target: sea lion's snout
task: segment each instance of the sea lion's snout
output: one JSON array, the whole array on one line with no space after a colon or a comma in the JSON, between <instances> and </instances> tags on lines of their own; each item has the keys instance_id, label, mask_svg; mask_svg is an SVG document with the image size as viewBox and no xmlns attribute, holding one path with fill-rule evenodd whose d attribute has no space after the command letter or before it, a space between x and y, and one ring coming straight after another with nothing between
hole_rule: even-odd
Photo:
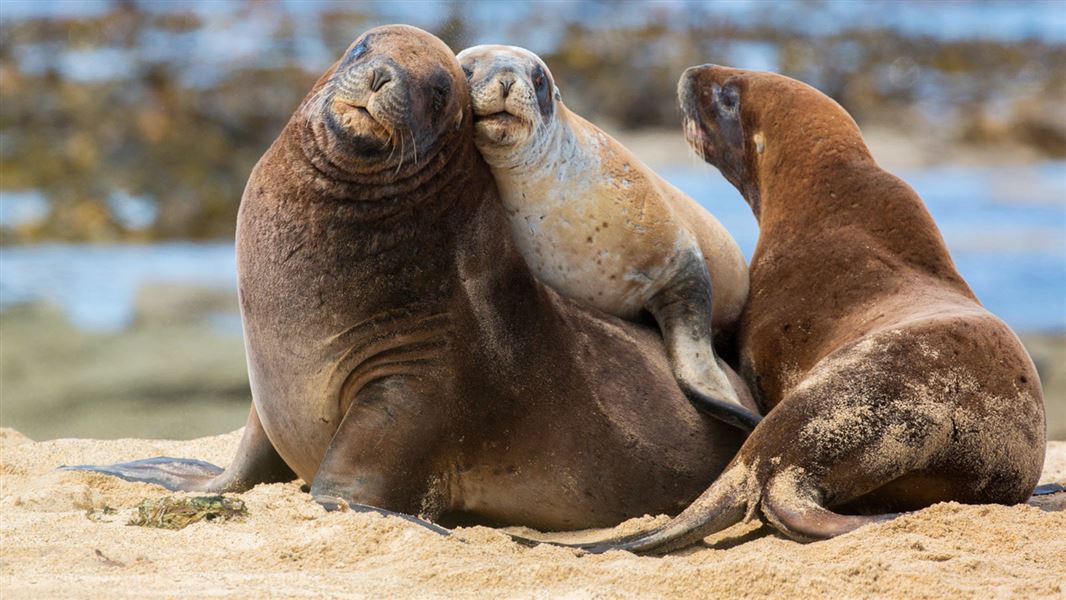
<instances>
[{"instance_id":1,"label":"sea lion's snout","mask_svg":"<svg viewBox=\"0 0 1066 600\"><path fill-rule=\"evenodd\" d=\"M380 130L387 135L391 131L388 118L376 119L374 113L382 116L382 103L381 98L374 98L382 93L383 87L398 79L395 75L395 69L387 65L378 65L360 69L354 74L349 74L338 82L337 89L329 106L330 113L333 117L332 124L339 127L346 133Z\"/></svg>"},{"instance_id":2,"label":"sea lion's snout","mask_svg":"<svg viewBox=\"0 0 1066 600\"><path fill-rule=\"evenodd\" d=\"M720 68L712 64L705 64L686 69L679 80L677 92L680 106L685 124L686 139L703 158L709 162L709 152L714 148L706 148L717 129L716 114L714 107L713 96L716 89L721 89L720 81L716 74L720 73Z\"/></svg>"},{"instance_id":3,"label":"sea lion's snout","mask_svg":"<svg viewBox=\"0 0 1066 600\"><path fill-rule=\"evenodd\" d=\"M465 111L462 95L460 69L451 51L439 40L420 30L407 26L382 26L367 32L346 51L322 89L319 115L350 158L395 161L401 164L417 165L442 135L459 128Z\"/></svg>"},{"instance_id":4,"label":"sea lion's snout","mask_svg":"<svg viewBox=\"0 0 1066 600\"><path fill-rule=\"evenodd\" d=\"M497 144L517 143L529 135L534 125L532 118L536 113L531 104L530 86L523 76L512 65L496 65L479 69L479 77L471 78L475 128L479 139Z\"/></svg>"},{"instance_id":5,"label":"sea lion's snout","mask_svg":"<svg viewBox=\"0 0 1066 600\"><path fill-rule=\"evenodd\" d=\"M742 92L742 72L712 64L705 64L685 69L678 83L678 98L684 121L685 138L692 148L703 160L719 168L724 174L741 170L745 155L744 125L741 112Z\"/></svg>"},{"instance_id":6,"label":"sea lion's snout","mask_svg":"<svg viewBox=\"0 0 1066 600\"><path fill-rule=\"evenodd\" d=\"M390 58L385 56L352 59L350 53L338 68L332 83L332 96L327 108L329 125L335 132L343 136L376 140L378 146L391 137L396 130L410 126L410 101L408 94L410 76Z\"/></svg>"}]
</instances>

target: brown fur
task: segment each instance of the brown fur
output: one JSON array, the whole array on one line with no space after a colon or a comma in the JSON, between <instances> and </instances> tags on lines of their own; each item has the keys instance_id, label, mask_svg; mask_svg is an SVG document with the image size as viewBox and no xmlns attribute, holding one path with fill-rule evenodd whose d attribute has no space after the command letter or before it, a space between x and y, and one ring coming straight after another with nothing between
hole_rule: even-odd
<instances>
[{"instance_id":1,"label":"brown fur","mask_svg":"<svg viewBox=\"0 0 1066 600\"><path fill-rule=\"evenodd\" d=\"M514 247L490 172L474 148L467 84L453 55L441 41L418 29L392 25L370 31L318 83L253 172L242 201L238 230L239 287L254 400L246 436L232 467L219 475L202 466L170 461L167 474L157 465L118 465L98 470L181 489L242 490L256 483L298 476L311 484L312 494L327 507L368 505L434 519L446 515L549 529L607 526L644 513L679 510L719 473L742 442L738 431L698 413L677 388L656 332L588 311L537 283ZM446 83L450 90L443 100L433 87Z\"/></svg>"},{"instance_id":2,"label":"brown fur","mask_svg":"<svg viewBox=\"0 0 1066 600\"><path fill-rule=\"evenodd\" d=\"M982 307L955 268L935 224L914 190L875 164L853 120L839 105L809 86L779 75L705 66L688 69L678 86L690 144L740 190L760 221L760 236L751 267L751 295L741 320L740 345L742 372L769 412L719 480L680 516L658 532L606 546L660 552L688 545L745 517L757 514L796 539L824 539L894 515L845 514L917 509L939 501L1014 504L1028 499L1041 472L1045 435L1042 391L1034 365L1012 330Z\"/></svg>"}]
</instances>

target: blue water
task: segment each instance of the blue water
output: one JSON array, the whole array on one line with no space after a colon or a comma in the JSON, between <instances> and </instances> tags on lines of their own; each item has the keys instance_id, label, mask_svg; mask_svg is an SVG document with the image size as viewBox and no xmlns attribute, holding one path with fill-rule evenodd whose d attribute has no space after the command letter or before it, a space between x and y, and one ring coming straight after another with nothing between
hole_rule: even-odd
<instances>
[{"instance_id":1,"label":"blue water","mask_svg":"<svg viewBox=\"0 0 1066 600\"><path fill-rule=\"evenodd\" d=\"M233 244L229 242L204 244L183 242L146 245L78 245L56 244L0 248L0 308L35 301L43 301L61 308L75 325L89 330L104 331L121 330L133 320L135 294L144 286L161 283L184 284L235 290L236 272Z\"/></svg>"},{"instance_id":2,"label":"blue water","mask_svg":"<svg viewBox=\"0 0 1066 600\"><path fill-rule=\"evenodd\" d=\"M985 305L1019 331L1066 331L1066 162L1049 162L1030 167L979 168L943 167L899 173L922 195L939 225L960 271ZM47 245L0 248L0 308L41 299L61 308L76 325L91 330L120 330L132 321L134 296L142 286L161 282L235 289L235 263L232 242L207 243L171 243L148 245ZM755 220L739 195L713 168L696 164L689 167L664 170L662 174L714 213L733 234L749 258L758 235Z\"/></svg>"}]
</instances>

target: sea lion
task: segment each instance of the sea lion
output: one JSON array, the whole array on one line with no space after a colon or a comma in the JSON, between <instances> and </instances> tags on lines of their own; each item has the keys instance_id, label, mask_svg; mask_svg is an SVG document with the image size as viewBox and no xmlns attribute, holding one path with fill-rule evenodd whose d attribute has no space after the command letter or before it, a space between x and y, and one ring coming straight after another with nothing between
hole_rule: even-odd
<instances>
[{"instance_id":1,"label":"sea lion","mask_svg":"<svg viewBox=\"0 0 1066 600\"><path fill-rule=\"evenodd\" d=\"M679 511L713 480L740 446L742 433L696 410L675 384L658 332L597 313L561 296L535 281L513 243L492 177L474 145L468 84L453 53L433 35L409 26L384 26L367 32L322 76L252 173L241 202L237 232L239 293L254 404L235 461L224 471L200 461L161 458L93 469L180 490L241 491L263 482L302 478L316 500L328 508L380 509L428 518L521 525L552 530L607 526L647 512Z\"/></svg>"},{"instance_id":2,"label":"sea lion","mask_svg":"<svg viewBox=\"0 0 1066 600\"><path fill-rule=\"evenodd\" d=\"M742 317L739 341L742 373L770 411L719 479L689 508L658 531L593 547L659 553L686 546L747 517L758 515L797 541L828 538L938 502L1015 504L1026 501L1036 486L1044 457L1045 427L1042 391L1034 364L1010 327L984 309L957 271L934 222L918 195L905 183L877 166L854 121L842 107L810 86L780 75L706 65L688 69L678 83L688 143L740 191L758 219L760 233L751 268L751 296Z\"/></svg>"},{"instance_id":3,"label":"sea lion","mask_svg":"<svg viewBox=\"0 0 1066 600\"><path fill-rule=\"evenodd\" d=\"M565 107L548 66L534 53L514 46L484 45L466 49L457 56L471 84L476 145L492 170L519 249L536 276L561 293L630 321L650 312L661 328L677 381L687 394L712 414L749 432L760 421L759 411L742 385L739 394L729 380L729 366L716 356L713 332L725 332L729 341L748 294L747 261L729 233L708 211L655 173L616 140Z\"/></svg>"}]
</instances>

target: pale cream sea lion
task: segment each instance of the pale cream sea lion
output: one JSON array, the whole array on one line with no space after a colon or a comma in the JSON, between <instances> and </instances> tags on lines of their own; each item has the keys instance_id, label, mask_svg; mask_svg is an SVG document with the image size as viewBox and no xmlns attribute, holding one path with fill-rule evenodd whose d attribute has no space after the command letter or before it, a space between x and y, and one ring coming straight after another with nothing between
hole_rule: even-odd
<instances>
[{"instance_id":1,"label":"pale cream sea lion","mask_svg":"<svg viewBox=\"0 0 1066 600\"><path fill-rule=\"evenodd\" d=\"M715 335L730 339L748 293L747 266L738 245L722 225L692 199L654 173L620 143L566 107L546 65L533 52L513 46L487 45L467 49L457 55L471 84L477 147L493 171L519 249L537 277L558 291L615 316L634 320L647 310L661 327L676 379L687 395L710 413L748 431L761 419L747 390L715 352Z\"/></svg>"}]
</instances>

